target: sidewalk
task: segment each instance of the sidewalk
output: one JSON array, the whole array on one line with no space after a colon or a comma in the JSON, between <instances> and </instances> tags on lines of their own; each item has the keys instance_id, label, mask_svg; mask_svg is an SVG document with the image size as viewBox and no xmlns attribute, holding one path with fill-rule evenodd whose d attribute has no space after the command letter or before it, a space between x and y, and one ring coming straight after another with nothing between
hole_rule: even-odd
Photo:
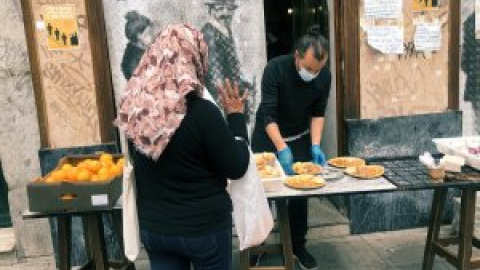
<instances>
[{"instance_id":1,"label":"sidewalk","mask_svg":"<svg viewBox=\"0 0 480 270\"><path fill-rule=\"evenodd\" d=\"M320 270L416 270L421 268L427 231L426 228L361 235L349 235L348 220L337 212L331 204L324 200L312 200L309 209L310 213L308 241L307 247L316 258L318 262ZM13 253L0 254L0 270L55 270L53 257L29 258L21 262L17 262ZM137 270L150 270L146 254L143 251L136 262ZM271 255L262 258L261 265L281 265L281 257ZM437 257L434 268L436 270L446 270L455 269L443 260ZM238 270L238 247L234 238L234 256L233 261L234 269ZM278 234L273 233L268 241L275 242L279 239ZM441 233L448 233L450 228L446 225ZM473 257L480 255L480 252L474 251Z\"/></svg>"},{"instance_id":2,"label":"sidewalk","mask_svg":"<svg viewBox=\"0 0 480 270\"><path fill-rule=\"evenodd\" d=\"M316 237L315 232L309 236L308 248L316 258L319 265L319 270L411 270L420 270L422 265L424 247L426 236L426 228L409 230L354 236L337 236L321 239ZM437 257L434 266L434 270L451 270L455 269L444 260ZM281 265L281 257L275 257L271 256L262 258L260 265ZM137 270L147 270L150 268L144 254L141 259L136 262ZM238 252L234 253L234 269L238 270ZM326 228L331 231L340 230L344 230L341 228L333 228ZM296 269L301 270L297 265ZM320 228L314 231L320 231Z\"/></svg>"},{"instance_id":3,"label":"sidewalk","mask_svg":"<svg viewBox=\"0 0 480 270\"><path fill-rule=\"evenodd\" d=\"M348 235L317 238L327 231L331 236L337 232L343 233L344 229L342 225L333 226L315 229L309 236L308 248L316 258L319 264L319 270L414 270L421 269L426 232L426 228L364 235L356 236ZM54 270L53 258L44 257L40 258L30 258L23 262L17 262L4 256L0 256L0 269L5 270ZM143 251L136 263L138 270L149 270L148 259ZM445 260L437 257L434 269L439 270L449 270L454 268L448 265ZM271 264L275 264L279 265L281 261L279 257L268 256L261 259L261 265ZM234 269L238 270L238 252L234 252ZM473 255L479 255L478 252Z\"/></svg>"}]
</instances>

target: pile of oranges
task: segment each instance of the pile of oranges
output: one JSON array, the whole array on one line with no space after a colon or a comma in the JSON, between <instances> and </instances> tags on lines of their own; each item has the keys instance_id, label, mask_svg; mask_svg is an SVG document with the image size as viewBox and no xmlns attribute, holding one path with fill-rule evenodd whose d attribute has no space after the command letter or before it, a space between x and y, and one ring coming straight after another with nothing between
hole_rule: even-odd
<instances>
[{"instance_id":1,"label":"pile of oranges","mask_svg":"<svg viewBox=\"0 0 480 270\"><path fill-rule=\"evenodd\" d=\"M121 158L114 162L113 155L106 153L102 153L98 159L86 159L76 164L76 166L68 163L63 164L61 167L53 171L46 177L45 182L48 183L55 183L64 181L77 182L97 182L108 181L118 176L122 175L124 166L124 159Z\"/></svg>"}]
</instances>

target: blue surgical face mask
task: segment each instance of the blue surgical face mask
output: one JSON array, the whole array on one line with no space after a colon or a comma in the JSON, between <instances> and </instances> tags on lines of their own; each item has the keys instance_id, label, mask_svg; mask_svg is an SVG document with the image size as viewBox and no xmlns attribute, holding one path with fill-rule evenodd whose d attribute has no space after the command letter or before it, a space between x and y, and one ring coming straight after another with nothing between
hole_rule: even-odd
<instances>
[{"instance_id":1,"label":"blue surgical face mask","mask_svg":"<svg viewBox=\"0 0 480 270\"><path fill-rule=\"evenodd\" d=\"M301 67L299 71L298 70L299 75L305 82L309 82L313 80L318 76L320 72L316 73L318 74L313 74L307 71L305 68Z\"/></svg>"}]
</instances>

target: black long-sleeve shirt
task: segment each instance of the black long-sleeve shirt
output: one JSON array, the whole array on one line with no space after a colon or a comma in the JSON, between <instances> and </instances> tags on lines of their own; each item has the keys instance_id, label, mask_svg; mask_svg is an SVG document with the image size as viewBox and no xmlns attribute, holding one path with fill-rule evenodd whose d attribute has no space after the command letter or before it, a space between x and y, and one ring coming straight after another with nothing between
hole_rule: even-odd
<instances>
[{"instance_id":1,"label":"black long-sleeve shirt","mask_svg":"<svg viewBox=\"0 0 480 270\"><path fill-rule=\"evenodd\" d=\"M178 235L199 235L207 233L224 226L231 226L232 220L231 216L232 206L230 198L226 191L227 179L236 179L242 177L246 172L249 161L249 153L246 141L235 140L235 136L241 137L247 140L247 131L243 114L232 114L227 116L228 126L217 107L212 103L190 94L187 100L187 113L181 124L157 162L135 150L132 155L137 186L137 204L141 229L165 234Z\"/></svg>"},{"instance_id":2,"label":"black long-sleeve shirt","mask_svg":"<svg viewBox=\"0 0 480 270\"><path fill-rule=\"evenodd\" d=\"M293 54L273 58L267 65L263 73L261 89L262 93L261 102L256 117L256 132L264 131L268 124L275 122L279 127L281 135L285 137L297 135L309 129L311 117L324 117L329 96L331 81L331 75L328 68L323 68L318 76L312 81L307 83L301 79L296 68Z\"/></svg>"}]
</instances>

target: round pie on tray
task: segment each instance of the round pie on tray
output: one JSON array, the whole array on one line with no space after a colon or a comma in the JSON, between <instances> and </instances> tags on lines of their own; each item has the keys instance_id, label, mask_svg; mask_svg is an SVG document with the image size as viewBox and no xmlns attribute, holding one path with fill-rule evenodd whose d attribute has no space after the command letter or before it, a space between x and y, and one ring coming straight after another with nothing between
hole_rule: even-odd
<instances>
[{"instance_id":1,"label":"round pie on tray","mask_svg":"<svg viewBox=\"0 0 480 270\"><path fill-rule=\"evenodd\" d=\"M333 158L328 161L328 164L335 167L340 168L354 167L361 166L365 165L366 163L364 159L353 157L336 157L338 158Z\"/></svg>"},{"instance_id":2,"label":"round pie on tray","mask_svg":"<svg viewBox=\"0 0 480 270\"><path fill-rule=\"evenodd\" d=\"M325 180L321 177L316 176L312 175L294 175L296 176L287 177L284 182L286 186L296 189L304 189L302 190L314 189L322 187L325 185Z\"/></svg>"},{"instance_id":3,"label":"round pie on tray","mask_svg":"<svg viewBox=\"0 0 480 270\"><path fill-rule=\"evenodd\" d=\"M311 162L297 162L295 163L294 163L292 168L295 173L300 175L303 174L311 174L315 175L321 173L322 171L322 166L315 164Z\"/></svg>"},{"instance_id":4,"label":"round pie on tray","mask_svg":"<svg viewBox=\"0 0 480 270\"><path fill-rule=\"evenodd\" d=\"M383 166L375 165L363 165L365 166L350 167L345 170L345 173L351 176L364 179L372 179L380 177L384 174L384 168Z\"/></svg>"}]
</instances>

